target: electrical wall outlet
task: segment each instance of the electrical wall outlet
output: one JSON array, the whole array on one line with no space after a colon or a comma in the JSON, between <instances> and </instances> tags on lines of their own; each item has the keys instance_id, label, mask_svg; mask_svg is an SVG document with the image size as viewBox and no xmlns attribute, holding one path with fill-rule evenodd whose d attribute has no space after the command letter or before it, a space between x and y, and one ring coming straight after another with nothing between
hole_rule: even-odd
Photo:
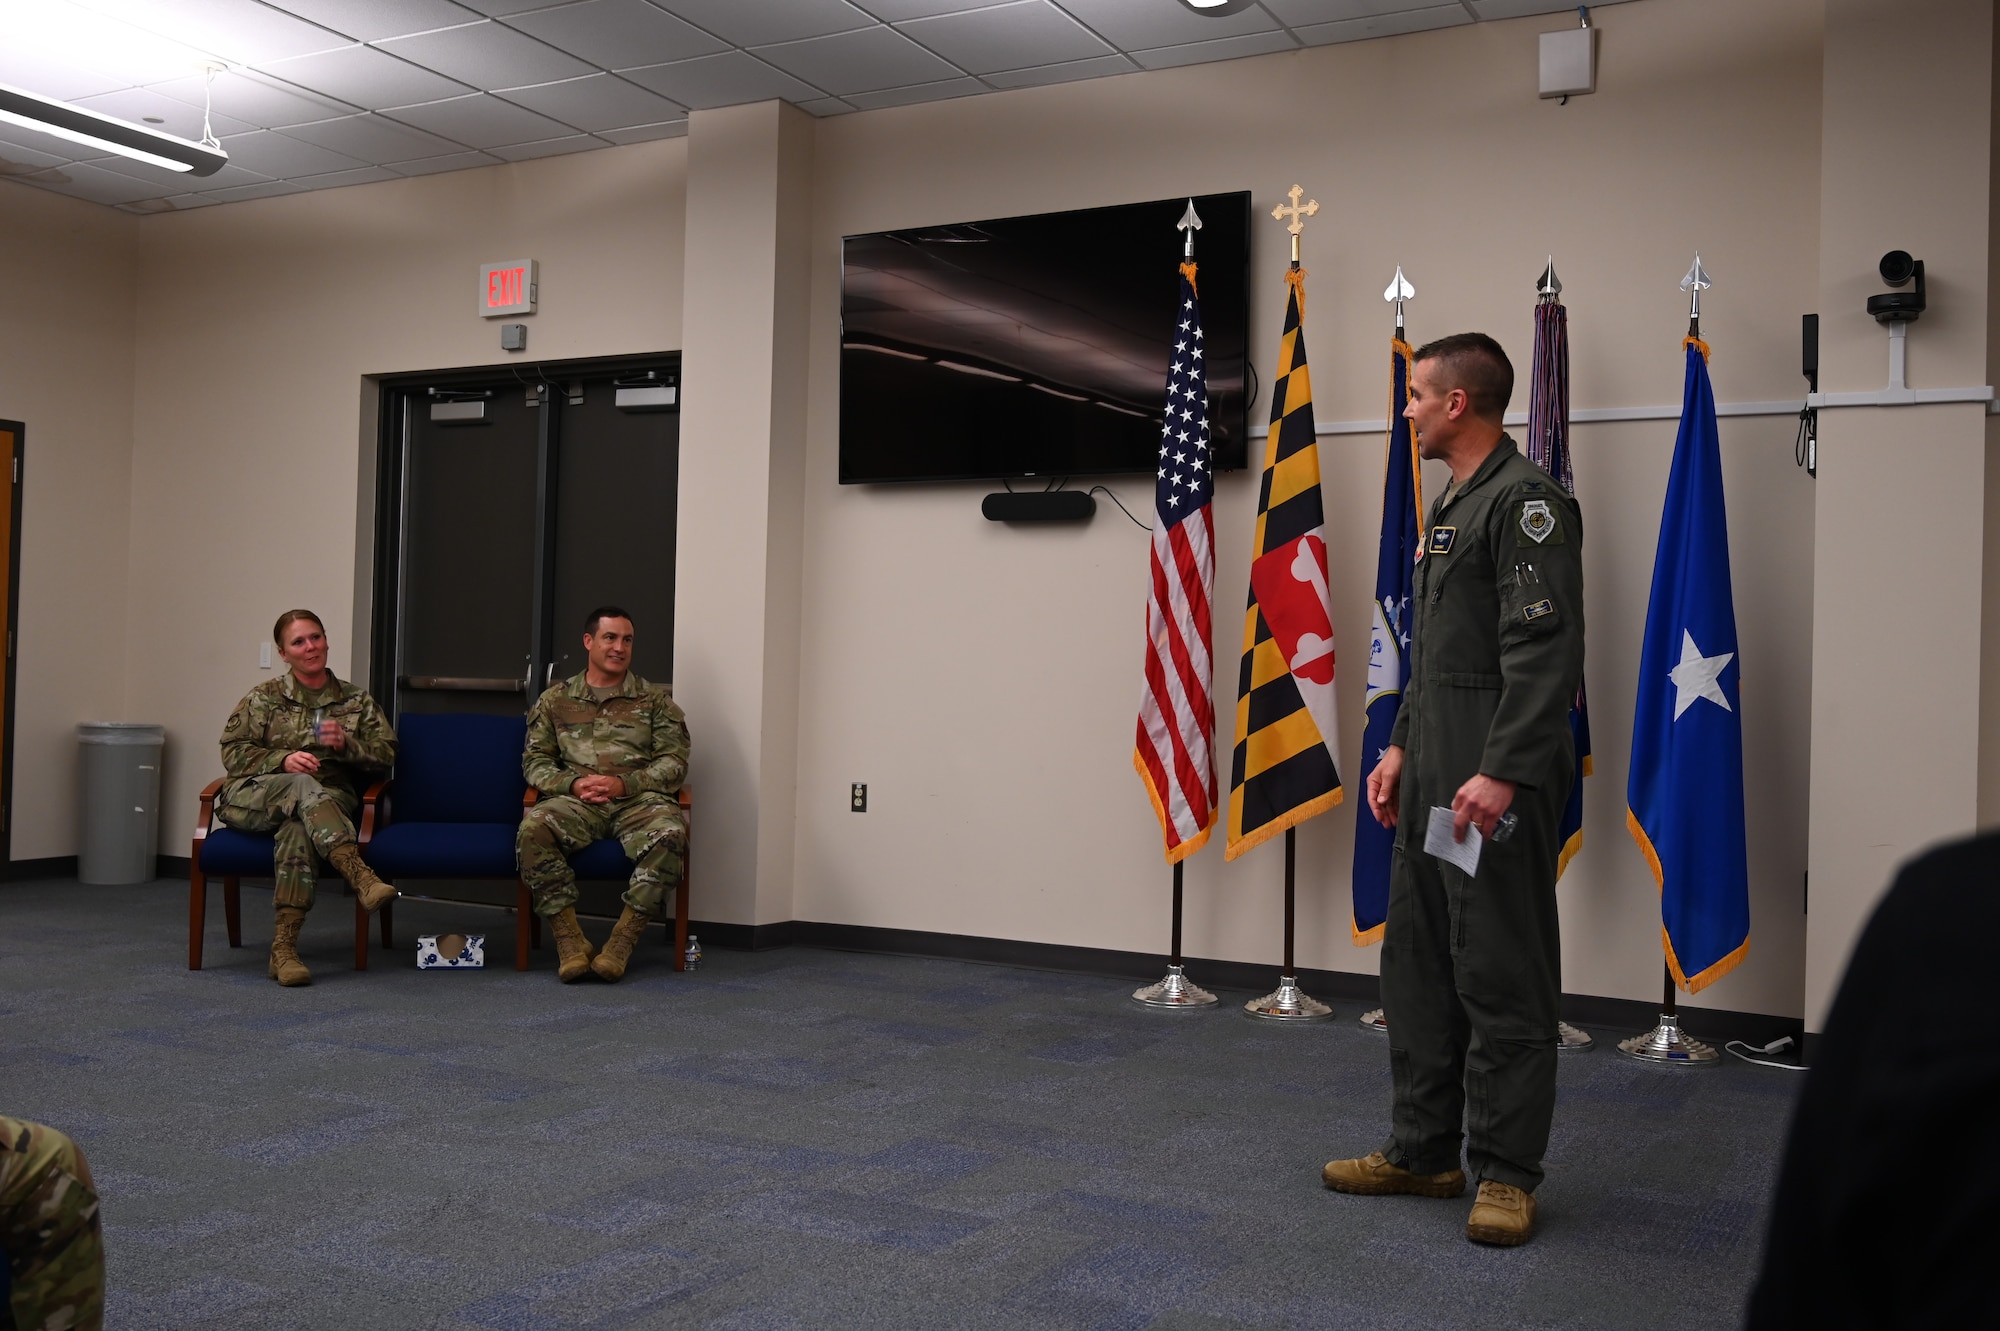
<instances>
[{"instance_id":1,"label":"electrical wall outlet","mask_svg":"<svg viewBox=\"0 0 2000 1331\"><path fill-rule=\"evenodd\" d=\"M851 784L850 807L852 812L861 813L867 811L867 783L856 782Z\"/></svg>"},{"instance_id":2,"label":"electrical wall outlet","mask_svg":"<svg viewBox=\"0 0 2000 1331\"><path fill-rule=\"evenodd\" d=\"M272 668L272 644L266 642L259 645L259 668L267 670Z\"/></svg>"}]
</instances>

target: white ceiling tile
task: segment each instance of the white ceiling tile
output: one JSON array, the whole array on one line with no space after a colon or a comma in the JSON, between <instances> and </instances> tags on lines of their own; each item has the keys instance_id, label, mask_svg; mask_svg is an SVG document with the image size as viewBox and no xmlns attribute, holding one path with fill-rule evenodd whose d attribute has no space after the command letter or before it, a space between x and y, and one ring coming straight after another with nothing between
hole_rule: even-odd
<instances>
[{"instance_id":1,"label":"white ceiling tile","mask_svg":"<svg viewBox=\"0 0 2000 1331\"><path fill-rule=\"evenodd\" d=\"M176 194L184 192L200 192L261 182L270 178L270 173L253 171L236 162L228 163L210 176L197 177L185 172L177 172L132 159L115 156L92 158L89 165L125 175L146 183L162 194Z\"/></svg>"},{"instance_id":2,"label":"white ceiling tile","mask_svg":"<svg viewBox=\"0 0 2000 1331\"><path fill-rule=\"evenodd\" d=\"M699 109L778 99L799 103L820 97L823 92L739 50L696 59L639 69L621 70L622 75L683 105Z\"/></svg>"},{"instance_id":3,"label":"white ceiling tile","mask_svg":"<svg viewBox=\"0 0 2000 1331\"><path fill-rule=\"evenodd\" d=\"M1228 37L1275 30L1279 25L1264 8L1255 5L1232 15L1213 17L1193 12L1175 0L1169 4L1158 0L1055 0L1058 5L1108 41L1127 52L1146 49L1205 42Z\"/></svg>"},{"instance_id":4,"label":"white ceiling tile","mask_svg":"<svg viewBox=\"0 0 2000 1331\"><path fill-rule=\"evenodd\" d=\"M0 138L0 177L30 175L46 169L61 166L75 158L17 144L4 138ZM81 146L72 144L67 146L71 153L92 151ZM11 131L13 126L0 127Z\"/></svg>"},{"instance_id":5,"label":"white ceiling tile","mask_svg":"<svg viewBox=\"0 0 2000 1331\"><path fill-rule=\"evenodd\" d=\"M587 132L664 122L685 117L685 108L609 73L533 87L505 90L495 95Z\"/></svg>"},{"instance_id":6,"label":"white ceiling tile","mask_svg":"<svg viewBox=\"0 0 2000 1331\"><path fill-rule=\"evenodd\" d=\"M8 40L0 39L0 81L49 98L67 101L107 93L129 85L129 80L113 74L92 70L33 51Z\"/></svg>"},{"instance_id":7,"label":"white ceiling tile","mask_svg":"<svg viewBox=\"0 0 2000 1331\"><path fill-rule=\"evenodd\" d=\"M12 181L43 187L57 192L103 204L127 203L144 198L158 197L167 192L161 186L138 180L128 175L81 163L71 163L64 166L27 176L11 177Z\"/></svg>"},{"instance_id":8,"label":"white ceiling tile","mask_svg":"<svg viewBox=\"0 0 2000 1331\"><path fill-rule=\"evenodd\" d=\"M875 19L843 0L785 0L781 3L747 3L743 0L654 0L658 4L736 46L751 47L805 39L874 26Z\"/></svg>"},{"instance_id":9,"label":"white ceiling tile","mask_svg":"<svg viewBox=\"0 0 2000 1331\"><path fill-rule=\"evenodd\" d=\"M605 141L590 135L573 135L550 140L497 147L490 150L493 155L509 161L519 161L607 147Z\"/></svg>"},{"instance_id":10,"label":"white ceiling tile","mask_svg":"<svg viewBox=\"0 0 2000 1331\"><path fill-rule=\"evenodd\" d=\"M256 65L346 44L341 35L254 0L174 0L168 5L155 0L88 0L89 8L122 19L133 26L223 56L232 64Z\"/></svg>"},{"instance_id":11,"label":"white ceiling tile","mask_svg":"<svg viewBox=\"0 0 2000 1331\"><path fill-rule=\"evenodd\" d=\"M454 153L461 150L462 145L377 115L369 114L291 127L285 131L286 135L368 163L387 164Z\"/></svg>"},{"instance_id":12,"label":"white ceiling tile","mask_svg":"<svg viewBox=\"0 0 2000 1331\"><path fill-rule=\"evenodd\" d=\"M887 22L895 22L990 7L1009 0L851 0L858 7Z\"/></svg>"},{"instance_id":13,"label":"white ceiling tile","mask_svg":"<svg viewBox=\"0 0 2000 1331\"><path fill-rule=\"evenodd\" d=\"M822 118L850 113L857 109L847 101L836 97L826 97L799 104L798 109L816 117Z\"/></svg>"},{"instance_id":14,"label":"white ceiling tile","mask_svg":"<svg viewBox=\"0 0 2000 1331\"><path fill-rule=\"evenodd\" d=\"M901 31L971 74L980 74L1074 61L1110 53L1110 47L1045 0L1018 0L1013 4L933 18L914 20L899 26Z\"/></svg>"},{"instance_id":15,"label":"white ceiling tile","mask_svg":"<svg viewBox=\"0 0 2000 1331\"><path fill-rule=\"evenodd\" d=\"M382 42L380 47L475 87L487 90L553 81L594 72L590 65L497 22L483 21L477 24Z\"/></svg>"},{"instance_id":16,"label":"white ceiling tile","mask_svg":"<svg viewBox=\"0 0 2000 1331\"><path fill-rule=\"evenodd\" d=\"M1438 6L1442 0L1261 0L1261 4L1289 26L1296 27L1303 25L1373 17Z\"/></svg>"},{"instance_id":17,"label":"white ceiling tile","mask_svg":"<svg viewBox=\"0 0 2000 1331\"><path fill-rule=\"evenodd\" d=\"M611 69L660 64L728 50L728 44L641 0L584 0L508 19L508 24L601 67Z\"/></svg>"},{"instance_id":18,"label":"white ceiling tile","mask_svg":"<svg viewBox=\"0 0 2000 1331\"><path fill-rule=\"evenodd\" d=\"M276 180L209 193L207 197L217 203L235 202L304 192L306 187L290 181Z\"/></svg>"},{"instance_id":19,"label":"white ceiling tile","mask_svg":"<svg viewBox=\"0 0 2000 1331\"><path fill-rule=\"evenodd\" d=\"M350 170L292 178L292 182L310 189L336 188L350 185L372 183L400 178L397 172L381 166L368 166Z\"/></svg>"},{"instance_id":20,"label":"white ceiling tile","mask_svg":"<svg viewBox=\"0 0 2000 1331\"><path fill-rule=\"evenodd\" d=\"M373 41L477 21L481 14L449 0L266 0L270 4L358 41Z\"/></svg>"},{"instance_id":21,"label":"white ceiling tile","mask_svg":"<svg viewBox=\"0 0 2000 1331\"><path fill-rule=\"evenodd\" d=\"M278 179L349 169L367 164L345 155L269 130L261 130L224 138L222 143L232 162L267 177Z\"/></svg>"},{"instance_id":22,"label":"white ceiling tile","mask_svg":"<svg viewBox=\"0 0 2000 1331\"><path fill-rule=\"evenodd\" d=\"M846 99L859 109L877 109L975 95L992 90L979 80L968 76L939 82L873 92L852 94Z\"/></svg>"},{"instance_id":23,"label":"white ceiling tile","mask_svg":"<svg viewBox=\"0 0 2000 1331\"><path fill-rule=\"evenodd\" d=\"M553 7L564 0L462 0L463 3L485 15L498 17Z\"/></svg>"},{"instance_id":24,"label":"white ceiling tile","mask_svg":"<svg viewBox=\"0 0 2000 1331\"><path fill-rule=\"evenodd\" d=\"M627 144L685 136L687 132L687 120L683 118L678 120L649 125L630 127L599 132L597 136L616 144Z\"/></svg>"},{"instance_id":25,"label":"white ceiling tile","mask_svg":"<svg viewBox=\"0 0 2000 1331\"><path fill-rule=\"evenodd\" d=\"M358 112L361 108L270 79L253 71L225 71L213 79L213 108L234 119L266 128L280 128ZM203 105L204 79L198 76L152 85L154 90L199 109Z\"/></svg>"},{"instance_id":26,"label":"white ceiling tile","mask_svg":"<svg viewBox=\"0 0 2000 1331\"><path fill-rule=\"evenodd\" d=\"M90 98L76 99L74 105L195 141L202 139L203 111L150 89L131 88ZM216 135L248 132L261 126L217 113L210 118Z\"/></svg>"},{"instance_id":27,"label":"white ceiling tile","mask_svg":"<svg viewBox=\"0 0 2000 1331\"><path fill-rule=\"evenodd\" d=\"M1132 72L1136 68L1129 58L1121 55L1112 55L1065 63L997 73L986 76L986 82L998 88L1009 89L1052 84Z\"/></svg>"},{"instance_id":28,"label":"white ceiling tile","mask_svg":"<svg viewBox=\"0 0 2000 1331\"><path fill-rule=\"evenodd\" d=\"M209 197L195 194L182 194L169 197L166 201L174 206L175 211L215 205L221 201Z\"/></svg>"},{"instance_id":29,"label":"white ceiling tile","mask_svg":"<svg viewBox=\"0 0 2000 1331\"><path fill-rule=\"evenodd\" d=\"M1481 20L1492 20L1534 15L1551 14L1575 15L1577 6L1573 3L1566 4L1547 0L1466 0ZM1592 0L1589 9L1595 10L1603 6L1624 2L1624 0Z\"/></svg>"},{"instance_id":30,"label":"white ceiling tile","mask_svg":"<svg viewBox=\"0 0 2000 1331\"><path fill-rule=\"evenodd\" d=\"M353 45L334 50L265 65L265 72L291 83L368 109L439 100L471 91L465 85L371 46Z\"/></svg>"},{"instance_id":31,"label":"white ceiling tile","mask_svg":"<svg viewBox=\"0 0 2000 1331\"><path fill-rule=\"evenodd\" d=\"M962 72L888 27L877 26L857 31L758 48L755 53L764 60L837 96L950 79Z\"/></svg>"},{"instance_id":32,"label":"white ceiling tile","mask_svg":"<svg viewBox=\"0 0 2000 1331\"><path fill-rule=\"evenodd\" d=\"M1293 28L1294 33L1308 45L1331 44L1466 24L1473 21L1460 4L1449 4L1398 13Z\"/></svg>"},{"instance_id":33,"label":"white ceiling tile","mask_svg":"<svg viewBox=\"0 0 2000 1331\"><path fill-rule=\"evenodd\" d=\"M1132 58L1147 69L1159 69L1247 57L1297 48L1294 38L1279 30L1135 52Z\"/></svg>"},{"instance_id":34,"label":"white ceiling tile","mask_svg":"<svg viewBox=\"0 0 2000 1331\"><path fill-rule=\"evenodd\" d=\"M148 215L158 213L176 211L175 206L166 198L151 198L112 206L121 211L137 215Z\"/></svg>"},{"instance_id":35,"label":"white ceiling tile","mask_svg":"<svg viewBox=\"0 0 2000 1331\"><path fill-rule=\"evenodd\" d=\"M526 142L565 136L572 128L487 94L475 95L415 106L388 109L388 116L474 148L487 148L502 144Z\"/></svg>"},{"instance_id":36,"label":"white ceiling tile","mask_svg":"<svg viewBox=\"0 0 2000 1331\"><path fill-rule=\"evenodd\" d=\"M397 163L394 168L397 174L403 176L418 176L495 165L500 160L482 152L462 152L425 159Z\"/></svg>"}]
</instances>

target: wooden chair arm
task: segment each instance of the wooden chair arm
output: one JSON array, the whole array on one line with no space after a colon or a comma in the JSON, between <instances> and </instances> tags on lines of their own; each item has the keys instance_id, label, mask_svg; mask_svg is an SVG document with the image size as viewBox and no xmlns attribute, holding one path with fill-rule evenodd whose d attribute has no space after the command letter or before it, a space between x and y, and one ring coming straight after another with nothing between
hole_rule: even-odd
<instances>
[{"instance_id":1,"label":"wooden chair arm","mask_svg":"<svg viewBox=\"0 0 2000 1331\"><path fill-rule=\"evenodd\" d=\"M684 783L677 793L677 799L679 806L684 813L691 810L691 789Z\"/></svg>"},{"instance_id":2,"label":"wooden chair arm","mask_svg":"<svg viewBox=\"0 0 2000 1331\"><path fill-rule=\"evenodd\" d=\"M524 808L532 806L538 802L539 796L539 790L531 786L525 790L522 803Z\"/></svg>"},{"instance_id":3,"label":"wooden chair arm","mask_svg":"<svg viewBox=\"0 0 2000 1331\"><path fill-rule=\"evenodd\" d=\"M360 823L357 830L357 843L362 846L368 845L378 825L387 826L387 817L383 810L383 800L392 781L393 777L379 779L369 785L363 793Z\"/></svg>"},{"instance_id":4,"label":"wooden chair arm","mask_svg":"<svg viewBox=\"0 0 2000 1331\"><path fill-rule=\"evenodd\" d=\"M198 819L193 839L197 843L205 839L212 825L214 801L228 778L217 778L202 789L198 797Z\"/></svg>"}]
</instances>

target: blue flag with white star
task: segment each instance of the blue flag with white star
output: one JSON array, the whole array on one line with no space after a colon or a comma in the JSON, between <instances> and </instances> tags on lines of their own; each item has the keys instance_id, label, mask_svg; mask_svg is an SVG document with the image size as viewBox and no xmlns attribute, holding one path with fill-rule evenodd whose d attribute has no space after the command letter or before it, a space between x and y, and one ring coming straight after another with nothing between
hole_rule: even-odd
<instances>
[{"instance_id":1,"label":"blue flag with white star","mask_svg":"<svg viewBox=\"0 0 2000 1331\"><path fill-rule=\"evenodd\" d=\"M1412 348L1399 337L1392 340L1392 373L1382 512L1370 649L1366 682L1366 717L1362 754L1364 780L1389 744L1409 676L1408 652L1414 569L1421 547L1421 479L1409 421L1401 414L1408 403ZM1386 918L1395 831L1380 825L1364 800L1358 810L1352 880L1352 936L1356 947L1380 941Z\"/></svg>"},{"instance_id":2,"label":"blue flag with white star","mask_svg":"<svg viewBox=\"0 0 2000 1331\"><path fill-rule=\"evenodd\" d=\"M1717 419L1704 342L1688 338L1683 410L1666 493L1641 657L1628 788L1628 826L1659 883L1666 961L1677 984L1693 994L1732 970L1748 954L1749 910L1738 656Z\"/></svg>"}]
</instances>

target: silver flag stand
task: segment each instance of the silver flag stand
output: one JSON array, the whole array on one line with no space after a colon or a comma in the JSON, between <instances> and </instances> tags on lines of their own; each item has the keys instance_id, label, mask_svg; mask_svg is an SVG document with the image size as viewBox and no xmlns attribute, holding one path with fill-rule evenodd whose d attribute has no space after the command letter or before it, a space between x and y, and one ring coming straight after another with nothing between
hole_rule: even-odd
<instances>
[{"instance_id":1,"label":"silver flag stand","mask_svg":"<svg viewBox=\"0 0 2000 1331\"><path fill-rule=\"evenodd\" d=\"M1595 1047L1594 1038L1589 1033L1562 1021L1558 1021L1558 1051L1566 1053L1587 1051ZM1358 1020L1360 1025L1367 1029L1386 1034L1388 1027L1384 1009L1378 1008L1364 1013Z\"/></svg>"},{"instance_id":2,"label":"silver flag stand","mask_svg":"<svg viewBox=\"0 0 2000 1331\"><path fill-rule=\"evenodd\" d=\"M1618 1042L1620 1052L1639 1061L1662 1065L1701 1067L1720 1066L1719 1052L1711 1046L1687 1036L1679 1027L1674 980L1670 971L1666 971L1664 1000L1658 1024L1648 1032Z\"/></svg>"},{"instance_id":3,"label":"silver flag stand","mask_svg":"<svg viewBox=\"0 0 2000 1331\"><path fill-rule=\"evenodd\" d=\"M1217 1003L1217 997L1186 978L1182 956L1183 864L1177 860L1173 866L1172 928L1170 962L1164 979L1133 992L1131 999L1150 1008L1187 1009L1205 1007Z\"/></svg>"},{"instance_id":4,"label":"silver flag stand","mask_svg":"<svg viewBox=\"0 0 2000 1331\"><path fill-rule=\"evenodd\" d=\"M1246 1013L1252 1017L1285 1022L1309 1022L1329 1020L1333 1011L1326 1005L1305 994L1298 986L1294 958L1295 912L1295 875L1296 855L1295 828L1285 830L1285 876L1284 965L1277 990L1244 1004Z\"/></svg>"}]
</instances>

